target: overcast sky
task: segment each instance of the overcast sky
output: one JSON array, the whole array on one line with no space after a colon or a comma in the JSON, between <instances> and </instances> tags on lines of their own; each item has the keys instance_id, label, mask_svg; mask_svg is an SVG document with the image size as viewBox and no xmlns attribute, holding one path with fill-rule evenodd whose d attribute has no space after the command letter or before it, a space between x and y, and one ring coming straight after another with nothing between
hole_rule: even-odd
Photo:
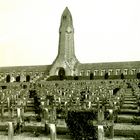
<instances>
[{"instance_id":1,"label":"overcast sky","mask_svg":"<svg viewBox=\"0 0 140 140\"><path fill-rule=\"evenodd\" d=\"M81 63L109 62L116 61L140 61L140 0L0 0L0 66L31 65L47 65L52 63L56 57L58 50L59 29L61 14L67 5L72 14L74 27L75 31L75 52L77 57Z\"/></svg>"}]
</instances>

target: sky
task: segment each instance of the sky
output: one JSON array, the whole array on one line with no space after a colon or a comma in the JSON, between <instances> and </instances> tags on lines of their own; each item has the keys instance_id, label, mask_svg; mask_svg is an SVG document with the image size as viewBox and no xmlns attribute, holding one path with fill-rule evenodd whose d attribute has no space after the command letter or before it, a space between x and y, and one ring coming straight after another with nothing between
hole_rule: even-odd
<instances>
[{"instance_id":1,"label":"sky","mask_svg":"<svg viewBox=\"0 0 140 140\"><path fill-rule=\"evenodd\" d=\"M13 66L36 65L47 65L51 64L55 59L57 55L58 51L59 32L60 20L62 13L66 6L68 7L71 12L73 18L74 30L75 53L78 60L82 63L114 62L127 61L140 61L140 5L140 0L81 0L44 0L0 0L0 66Z\"/></svg>"}]
</instances>

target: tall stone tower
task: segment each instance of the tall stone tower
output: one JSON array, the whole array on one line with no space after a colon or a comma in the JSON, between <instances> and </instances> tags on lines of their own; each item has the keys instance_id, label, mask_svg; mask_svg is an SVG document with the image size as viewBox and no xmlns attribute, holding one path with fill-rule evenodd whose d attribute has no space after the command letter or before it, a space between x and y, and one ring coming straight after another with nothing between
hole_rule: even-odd
<instances>
[{"instance_id":1,"label":"tall stone tower","mask_svg":"<svg viewBox=\"0 0 140 140\"><path fill-rule=\"evenodd\" d=\"M69 76L73 76L77 74L77 72L75 68L78 63L79 63L75 55L74 44L74 31L72 17L70 12L68 8L66 7L63 13L61 18L61 22L59 30L59 47L58 54L56 58L51 67L50 72L50 76L57 75L59 75L59 71L62 70L64 71L65 75Z\"/></svg>"}]
</instances>

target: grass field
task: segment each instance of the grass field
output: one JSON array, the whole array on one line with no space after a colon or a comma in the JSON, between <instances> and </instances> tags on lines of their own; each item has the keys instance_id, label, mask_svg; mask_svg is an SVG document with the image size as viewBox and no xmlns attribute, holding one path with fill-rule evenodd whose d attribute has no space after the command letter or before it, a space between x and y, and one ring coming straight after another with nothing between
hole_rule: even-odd
<instances>
[{"instance_id":1,"label":"grass field","mask_svg":"<svg viewBox=\"0 0 140 140\"><path fill-rule=\"evenodd\" d=\"M36 137L31 133L23 133L19 135L15 135L13 139L14 140L50 140L50 135L48 135L46 136L41 134L41 135L38 136L40 137ZM60 135L59 134L57 140L71 140L70 136ZM8 135L6 134L2 134L1 132L0 139L1 140L8 140Z\"/></svg>"},{"instance_id":2,"label":"grass field","mask_svg":"<svg viewBox=\"0 0 140 140\"><path fill-rule=\"evenodd\" d=\"M19 135L15 135L13 139L14 140L50 140L50 136L49 135L45 136L46 135L41 135L38 137L34 137L32 133L23 133ZM58 135L57 140L73 140L69 137L71 136ZM112 139L115 140L133 140L135 139L131 138L126 137L128 138L120 137L116 137ZM8 138L7 134L2 134L4 135L0 135L0 140L8 140ZM106 138L103 140L112 140L107 138Z\"/></svg>"}]
</instances>

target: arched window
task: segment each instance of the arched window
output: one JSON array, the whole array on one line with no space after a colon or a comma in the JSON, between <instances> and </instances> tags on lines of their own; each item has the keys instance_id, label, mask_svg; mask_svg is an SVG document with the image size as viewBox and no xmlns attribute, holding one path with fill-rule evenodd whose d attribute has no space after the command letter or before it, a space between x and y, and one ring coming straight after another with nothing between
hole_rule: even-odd
<instances>
[{"instance_id":1,"label":"arched window","mask_svg":"<svg viewBox=\"0 0 140 140\"><path fill-rule=\"evenodd\" d=\"M98 72L100 72L98 70L94 70L94 75L97 76L98 76Z\"/></svg>"},{"instance_id":2,"label":"arched window","mask_svg":"<svg viewBox=\"0 0 140 140\"><path fill-rule=\"evenodd\" d=\"M30 82L30 75L26 75L26 82Z\"/></svg>"},{"instance_id":3,"label":"arched window","mask_svg":"<svg viewBox=\"0 0 140 140\"><path fill-rule=\"evenodd\" d=\"M58 77L59 75L60 80L64 80L65 76L65 69L61 67L58 72Z\"/></svg>"},{"instance_id":4,"label":"arched window","mask_svg":"<svg viewBox=\"0 0 140 140\"><path fill-rule=\"evenodd\" d=\"M84 76L84 71L82 70L81 69L80 76Z\"/></svg>"},{"instance_id":5,"label":"arched window","mask_svg":"<svg viewBox=\"0 0 140 140\"><path fill-rule=\"evenodd\" d=\"M90 70L87 70L87 76L91 75L90 74Z\"/></svg>"},{"instance_id":6,"label":"arched window","mask_svg":"<svg viewBox=\"0 0 140 140\"><path fill-rule=\"evenodd\" d=\"M128 74L128 69L124 69L124 70L123 74L126 75Z\"/></svg>"},{"instance_id":7,"label":"arched window","mask_svg":"<svg viewBox=\"0 0 140 140\"><path fill-rule=\"evenodd\" d=\"M20 82L20 76L19 74L16 78L16 82Z\"/></svg>"},{"instance_id":8,"label":"arched window","mask_svg":"<svg viewBox=\"0 0 140 140\"><path fill-rule=\"evenodd\" d=\"M121 74L121 70L120 69L116 69L116 75L120 75Z\"/></svg>"},{"instance_id":9,"label":"arched window","mask_svg":"<svg viewBox=\"0 0 140 140\"><path fill-rule=\"evenodd\" d=\"M136 73L136 69L132 69L131 71L131 75L135 75Z\"/></svg>"},{"instance_id":10,"label":"arched window","mask_svg":"<svg viewBox=\"0 0 140 140\"><path fill-rule=\"evenodd\" d=\"M113 75L113 70L111 69L108 70L108 75Z\"/></svg>"},{"instance_id":11,"label":"arched window","mask_svg":"<svg viewBox=\"0 0 140 140\"><path fill-rule=\"evenodd\" d=\"M94 74L92 73L90 73L90 80L93 80L94 78Z\"/></svg>"},{"instance_id":12,"label":"arched window","mask_svg":"<svg viewBox=\"0 0 140 140\"><path fill-rule=\"evenodd\" d=\"M101 76L105 75L105 70L101 70Z\"/></svg>"}]
</instances>

